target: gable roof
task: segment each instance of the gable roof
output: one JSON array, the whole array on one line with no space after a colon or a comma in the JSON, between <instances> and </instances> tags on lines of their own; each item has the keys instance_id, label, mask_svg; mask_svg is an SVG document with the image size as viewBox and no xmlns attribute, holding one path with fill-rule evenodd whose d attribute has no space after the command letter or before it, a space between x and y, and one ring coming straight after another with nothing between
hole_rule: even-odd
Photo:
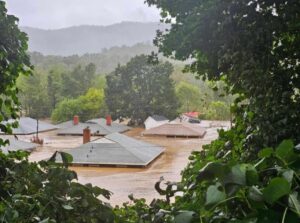
<instances>
[{"instance_id":1,"label":"gable roof","mask_svg":"<svg viewBox=\"0 0 300 223\"><path fill-rule=\"evenodd\" d=\"M164 136L183 137L196 137L200 138L204 137L205 133L206 133L205 129L201 127L198 125L187 123L165 123L167 124L160 125L160 126L149 129L142 132L143 135Z\"/></svg>"},{"instance_id":2,"label":"gable roof","mask_svg":"<svg viewBox=\"0 0 300 223\"><path fill-rule=\"evenodd\" d=\"M60 129L57 134L60 135L83 135L83 129L89 127L91 131L91 134L95 136L102 136L110 134L116 132L124 132L130 129L130 127L121 124L115 123L111 123L111 125L110 126L106 125L106 120L104 119L94 119L88 121L84 123L79 123L76 125L73 124L73 121L69 121L62 123L59 124Z\"/></svg>"},{"instance_id":3,"label":"gable roof","mask_svg":"<svg viewBox=\"0 0 300 223\"><path fill-rule=\"evenodd\" d=\"M20 122L19 123L19 125L17 128L13 128L12 133L12 134L17 135L26 135L35 134L37 131L37 120L29 117L22 117L18 120L11 119L6 122L2 122L5 123L12 123L16 121ZM38 129L39 127L39 132L45 132L57 129L58 127L54 125L39 120L39 124Z\"/></svg>"},{"instance_id":4,"label":"gable roof","mask_svg":"<svg viewBox=\"0 0 300 223\"><path fill-rule=\"evenodd\" d=\"M142 141L117 133L113 133L108 135L101 139L90 142L91 143L84 144L68 152L70 154L73 156L73 165L104 165L126 166L130 166L143 167L148 165L164 151L162 147Z\"/></svg>"},{"instance_id":5,"label":"gable roof","mask_svg":"<svg viewBox=\"0 0 300 223\"><path fill-rule=\"evenodd\" d=\"M0 146L0 149L6 154L10 151L15 151L19 150L30 151L36 149L38 145L33 143L28 142L16 139L17 138L5 136L4 137L0 137L1 139L6 140L8 139L10 143L4 146Z\"/></svg>"},{"instance_id":6,"label":"gable roof","mask_svg":"<svg viewBox=\"0 0 300 223\"><path fill-rule=\"evenodd\" d=\"M156 121L169 121L165 116L157 115L152 115L151 117Z\"/></svg>"}]
</instances>

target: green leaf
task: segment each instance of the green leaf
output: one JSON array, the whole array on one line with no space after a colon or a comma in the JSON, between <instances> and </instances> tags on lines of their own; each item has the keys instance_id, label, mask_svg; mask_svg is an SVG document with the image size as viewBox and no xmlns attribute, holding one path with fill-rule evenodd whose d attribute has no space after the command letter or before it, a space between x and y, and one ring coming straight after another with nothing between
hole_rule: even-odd
<instances>
[{"instance_id":1,"label":"green leaf","mask_svg":"<svg viewBox=\"0 0 300 223\"><path fill-rule=\"evenodd\" d=\"M73 159L72 155L69 154L64 152L60 152L62 159L64 165L67 166L68 166L68 164L72 163Z\"/></svg>"},{"instance_id":2,"label":"green leaf","mask_svg":"<svg viewBox=\"0 0 300 223\"><path fill-rule=\"evenodd\" d=\"M210 162L200 170L198 175L197 178L198 181L209 180L213 179L216 177L222 178L226 173L228 170L227 166L219 162Z\"/></svg>"},{"instance_id":3,"label":"green leaf","mask_svg":"<svg viewBox=\"0 0 300 223\"><path fill-rule=\"evenodd\" d=\"M265 201L271 204L274 204L277 200L286 195L290 193L290 186L291 186L287 180L283 178L278 177L273 179L272 179L268 185L263 191L263 197Z\"/></svg>"},{"instance_id":4,"label":"green leaf","mask_svg":"<svg viewBox=\"0 0 300 223\"><path fill-rule=\"evenodd\" d=\"M176 215L174 221L175 219L175 223L188 223L192 222L192 221L194 217L195 213L191 211L182 211L180 214Z\"/></svg>"},{"instance_id":5,"label":"green leaf","mask_svg":"<svg viewBox=\"0 0 300 223\"><path fill-rule=\"evenodd\" d=\"M105 189L95 186L92 188L94 195L95 193L96 198L97 197L100 195L104 196L106 199L110 199L111 193L111 192Z\"/></svg>"},{"instance_id":6,"label":"green leaf","mask_svg":"<svg viewBox=\"0 0 300 223\"><path fill-rule=\"evenodd\" d=\"M273 148L266 148L264 149L260 151L259 150L258 157L261 158L267 158L271 156L274 152Z\"/></svg>"},{"instance_id":7,"label":"green leaf","mask_svg":"<svg viewBox=\"0 0 300 223\"><path fill-rule=\"evenodd\" d=\"M233 184L242 185L246 185L246 165L236 165L232 167L230 173L224 177L224 183L227 184Z\"/></svg>"},{"instance_id":8,"label":"green leaf","mask_svg":"<svg viewBox=\"0 0 300 223\"><path fill-rule=\"evenodd\" d=\"M295 209L295 210L299 217L300 217L300 202L298 198L298 192L293 192L293 193L289 195L289 201L288 199L289 206L294 209Z\"/></svg>"},{"instance_id":9,"label":"green leaf","mask_svg":"<svg viewBox=\"0 0 300 223\"><path fill-rule=\"evenodd\" d=\"M62 207L66 210L72 210L74 208L72 206L68 205L62 205Z\"/></svg>"},{"instance_id":10,"label":"green leaf","mask_svg":"<svg viewBox=\"0 0 300 223\"><path fill-rule=\"evenodd\" d=\"M228 223L257 223L257 218L252 218L248 219L238 220L229 221Z\"/></svg>"},{"instance_id":11,"label":"green leaf","mask_svg":"<svg viewBox=\"0 0 300 223\"><path fill-rule=\"evenodd\" d=\"M296 157L293 149L294 147L292 140L283 140L280 145L276 148L276 155L287 162L291 162L291 161L295 160Z\"/></svg>"},{"instance_id":12,"label":"green leaf","mask_svg":"<svg viewBox=\"0 0 300 223\"><path fill-rule=\"evenodd\" d=\"M43 220L38 223L49 223L49 218L47 218Z\"/></svg>"},{"instance_id":13,"label":"green leaf","mask_svg":"<svg viewBox=\"0 0 300 223\"><path fill-rule=\"evenodd\" d=\"M206 193L206 201L205 205L208 206L212 206L217 204L222 201L226 199L226 195L222 188L221 184L217 183L219 184L209 186Z\"/></svg>"},{"instance_id":14,"label":"green leaf","mask_svg":"<svg viewBox=\"0 0 300 223\"><path fill-rule=\"evenodd\" d=\"M284 178L291 184L294 176L294 171L290 169L288 170L283 171L282 176Z\"/></svg>"},{"instance_id":15,"label":"green leaf","mask_svg":"<svg viewBox=\"0 0 300 223\"><path fill-rule=\"evenodd\" d=\"M246 172L246 182L248 186L256 185L258 183L259 177L257 172L255 168L254 167L249 165L248 167L247 165Z\"/></svg>"},{"instance_id":16,"label":"green leaf","mask_svg":"<svg viewBox=\"0 0 300 223\"><path fill-rule=\"evenodd\" d=\"M253 186L249 189L248 194L249 199L250 199L254 201L259 202L263 201L263 195L262 193L257 187Z\"/></svg>"}]
</instances>

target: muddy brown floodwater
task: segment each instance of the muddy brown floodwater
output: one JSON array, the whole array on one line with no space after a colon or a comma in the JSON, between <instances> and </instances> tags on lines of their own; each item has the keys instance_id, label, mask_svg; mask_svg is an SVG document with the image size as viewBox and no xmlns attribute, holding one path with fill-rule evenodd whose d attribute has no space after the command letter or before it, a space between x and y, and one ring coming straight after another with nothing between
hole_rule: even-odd
<instances>
[{"instance_id":1,"label":"muddy brown floodwater","mask_svg":"<svg viewBox=\"0 0 300 223\"><path fill-rule=\"evenodd\" d=\"M154 184L163 176L166 181L180 181L180 173L188 163L188 158L191 152L195 150L201 150L203 144L207 144L217 137L217 133L216 128L208 128L207 133L203 139L168 138L162 137L141 137L141 131L144 129L136 128L124 134L158 145L160 145L165 148L165 152L149 166L145 168L126 168L104 167L71 167L71 169L77 172L80 183L91 183L94 185L110 190L113 194L109 202L114 205L129 201L128 196L129 194L133 194L137 198L146 198L147 202L151 202L152 198L160 198L159 194L154 190ZM53 132L45 133L41 133L40 137L44 139L44 146L37 148L38 149L30 154L29 161L37 161L48 158L57 150L62 151L67 151L82 144L82 137L68 136L57 136L55 131Z\"/></svg>"}]
</instances>

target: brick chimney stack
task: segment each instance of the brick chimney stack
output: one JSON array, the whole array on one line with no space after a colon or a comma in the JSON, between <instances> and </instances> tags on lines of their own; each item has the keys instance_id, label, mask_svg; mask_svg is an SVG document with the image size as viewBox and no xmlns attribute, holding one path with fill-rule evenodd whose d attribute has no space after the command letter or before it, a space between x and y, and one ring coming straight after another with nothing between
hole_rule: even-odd
<instances>
[{"instance_id":1,"label":"brick chimney stack","mask_svg":"<svg viewBox=\"0 0 300 223\"><path fill-rule=\"evenodd\" d=\"M73 125L78 125L79 123L79 116L75 115L73 118Z\"/></svg>"},{"instance_id":2,"label":"brick chimney stack","mask_svg":"<svg viewBox=\"0 0 300 223\"><path fill-rule=\"evenodd\" d=\"M91 131L89 127L88 127L84 129L83 132L83 144L89 143L91 138Z\"/></svg>"},{"instance_id":3,"label":"brick chimney stack","mask_svg":"<svg viewBox=\"0 0 300 223\"><path fill-rule=\"evenodd\" d=\"M107 126L111 126L112 120L111 115L107 115L106 118L106 124Z\"/></svg>"}]
</instances>

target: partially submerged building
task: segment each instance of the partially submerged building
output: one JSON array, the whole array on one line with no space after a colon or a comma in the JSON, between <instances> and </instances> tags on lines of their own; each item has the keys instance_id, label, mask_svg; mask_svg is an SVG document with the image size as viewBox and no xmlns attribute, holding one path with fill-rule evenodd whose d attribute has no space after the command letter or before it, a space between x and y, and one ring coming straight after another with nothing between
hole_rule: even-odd
<instances>
[{"instance_id":1,"label":"partially submerged building","mask_svg":"<svg viewBox=\"0 0 300 223\"><path fill-rule=\"evenodd\" d=\"M106 119L102 118L90 120L86 122L83 123L79 122L78 118L74 117L73 121L69 121L62 123L58 125L60 128L57 133L59 135L75 135L79 136L83 135L83 130L87 128L91 129L91 135L96 136L104 136L113 133L117 132L120 133L127 131L131 128L130 127L120 124L111 122L111 120Z\"/></svg>"},{"instance_id":2,"label":"partially submerged building","mask_svg":"<svg viewBox=\"0 0 300 223\"><path fill-rule=\"evenodd\" d=\"M189 112L182 114L180 117L180 121L183 122L194 124L200 124L201 121L200 120L198 117L199 117L199 113L197 112Z\"/></svg>"},{"instance_id":3,"label":"partially submerged building","mask_svg":"<svg viewBox=\"0 0 300 223\"><path fill-rule=\"evenodd\" d=\"M150 116L144 121L145 129L150 129L164 124L169 122L169 121L166 117L159 115L154 115Z\"/></svg>"},{"instance_id":4,"label":"partially submerged building","mask_svg":"<svg viewBox=\"0 0 300 223\"><path fill-rule=\"evenodd\" d=\"M145 167L152 162L163 153L164 149L162 147L139 140L118 133L114 133L107 135L103 138L93 141L89 142L67 152L73 156L73 160L72 165L93 166L106 166L129 167ZM57 158L58 162L61 162L60 158Z\"/></svg>"},{"instance_id":5,"label":"partially submerged building","mask_svg":"<svg viewBox=\"0 0 300 223\"><path fill-rule=\"evenodd\" d=\"M142 135L147 136L156 136L175 137L196 138L203 138L206 132L204 128L203 128L198 125L187 123L182 123L170 123L164 124L154 128L146 130L142 132Z\"/></svg>"},{"instance_id":6,"label":"partially submerged building","mask_svg":"<svg viewBox=\"0 0 300 223\"><path fill-rule=\"evenodd\" d=\"M35 134L38 132L45 132L55 130L58 128L57 126L47 123L43 121L38 120L28 117L21 117L19 120L14 120L12 119L2 123L13 123L16 121L19 123L18 127L12 129L12 134L15 135L28 135ZM0 131L0 134L4 134L5 133L1 133Z\"/></svg>"},{"instance_id":7,"label":"partially submerged building","mask_svg":"<svg viewBox=\"0 0 300 223\"><path fill-rule=\"evenodd\" d=\"M108 134L115 133L122 133L127 131L131 129L130 127L119 123L112 122L111 118L107 117L105 120L104 118L88 120L86 123L91 124L95 124L99 125L108 132L106 135Z\"/></svg>"},{"instance_id":8,"label":"partially submerged building","mask_svg":"<svg viewBox=\"0 0 300 223\"><path fill-rule=\"evenodd\" d=\"M32 151L36 149L38 145L33 143L28 142L20 140L14 137L4 136L6 137L0 137L1 139L5 141L5 140L9 140L9 144L8 144L4 146L0 146L1 151L6 154L10 151L16 151L20 150L25 151Z\"/></svg>"}]
</instances>

